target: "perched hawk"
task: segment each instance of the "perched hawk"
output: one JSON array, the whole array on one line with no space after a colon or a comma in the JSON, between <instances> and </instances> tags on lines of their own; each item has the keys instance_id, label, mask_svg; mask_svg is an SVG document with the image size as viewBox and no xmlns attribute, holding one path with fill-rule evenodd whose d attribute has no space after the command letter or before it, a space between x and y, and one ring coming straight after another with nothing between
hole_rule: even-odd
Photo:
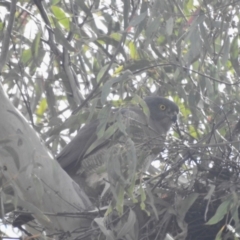
<instances>
[{"instance_id":1,"label":"perched hawk","mask_svg":"<svg viewBox=\"0 0 240 240\"><path fill-rule=\"evenodd\" d=\"M131 181L130 177L133 172L142 170L143 172L147 166L161 150L165 139L166 134L169 130L171 126L177 119L177 115L179 111L178 106L173 102L165 98L153 96L144 99L149 111L145 111L139 107L132 107L114 110L108 120L102 123L100 120L95 120L84 126L77 134L70 143L66 145L57 157L58 162L66 171L88 194L99 186L103 184L104 179L108 179L111 183L121 181L126 183ZM87 185L87 191L84 186Z\"/></svg>"},{"instance_id":2,"label":"perched hawk","mask_svg":"<svg viewBox=\"0 0 240 240\"><path fill-rule=\"evenodd\" d=\"M178 107L174 102L162 97L145 97L146 109L138 107L132 107L113 110L107 121L95 120L84 126L71 141L63 149L57 157L60 164L65 170L85 191L89 197L97 197L101 192L103 183L105 183L104 178L115 185L118 183L125 185L130 184L135 172L141 171L145 171L148 165L159 153L162 149L166 134L169 130L171 126L177 119L177 115L179 111ZM17 217L13 223L16 228L34 219L31 215L21 215ZM145 111L147 109L150 111Z\"/></svg>"}]
</instances>

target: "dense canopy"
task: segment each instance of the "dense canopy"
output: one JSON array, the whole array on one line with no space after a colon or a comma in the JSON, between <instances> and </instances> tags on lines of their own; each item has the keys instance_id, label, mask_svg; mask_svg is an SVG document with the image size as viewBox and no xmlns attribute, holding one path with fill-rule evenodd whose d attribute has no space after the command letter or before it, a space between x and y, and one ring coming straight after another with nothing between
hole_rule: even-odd
<instances>
[{"instance_id":1,"label":"dense canopy","mask_svg":"<svg viewBox=\"0 0 240 240\"><path fill-rule=\"evenodd\" d=\"M63 0L33 1L0 0L0 68L2 79L2 87L11 103L18 109L54 156L75 136L78 130L92 120L97 119L104 125L112 109L135 105L144 108L143 97L152 95L163 96L175 102L180 110L178 121L174 126L164 144L163 150L154 163L158 173L149 173L136 175L131 186L125 186L117 197L113 185L105 197L92 200L80 194L80 198L84 203L82 209L68 215L75 221L77 217L89 223L78 226L78 230L60 224L49 232L40 231L49 225L43 221L31 223L39 235L57 236L61 239L107 239L185 239L189 240L238 239L240 232L239 212L240 198L239 176L240 178L239 142L240 124L239 120L240 104L239 23L240 9L239 1L229 0L194 1L140 0L85 0ZM42 220L44 216L55 216L59 218L69 210L64 209L44 208L45 200L37 206L28 195L28 202L37 207L26 209L25 204L16 201L17 196L24 199L17 189L12 196L16 212L9 214L4 204L1 208L3 223L11 224L19 213L34 213L35 218ZM9 139L0 132L0 157L4 158L6 149L14 159L18 159L18 152L7 147ZM40 195L43 188L40 181L36 181L36 188ZM18 172L29 176L29 169L25 168ZM51 192L57 193L62 186L60 185ZM1 202L6 199L5 195L1 195ZM27 234L37 234L28 230ZM46 186L50 180L45 178ZM0 130L3 125L0 120ZM2 170L4 166L0 159ZM65 173L59 172L59 176Z\"/></svg>"}]
</instances>

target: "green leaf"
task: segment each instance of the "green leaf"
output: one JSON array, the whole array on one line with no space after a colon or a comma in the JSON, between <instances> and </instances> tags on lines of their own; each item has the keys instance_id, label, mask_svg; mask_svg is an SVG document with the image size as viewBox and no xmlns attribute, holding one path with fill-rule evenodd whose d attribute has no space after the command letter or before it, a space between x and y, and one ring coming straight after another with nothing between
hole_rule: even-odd
<instances>
[{"instance_id":1,"label":"green leaf","mask_svg":"<svg viewBox=\"0 0 240 240\"><path fill-rule=\"evenodd\" d=\"M203 22L199 24L200 32L203 40L204 46L207 50L209 54L213 54L213 51L211 47L211 43L209 41L209 37L207 31L207 30L204 23Z\"/></svg>"},{"instance_id":2,"label":"green leaf","mask_svg":"<svg viewBox=\"0 0 240 240\"><path fill-rule=\"evenodd\" d=\"M139 15L133 18L129 24L129 27L135 27L146 18L147 14L147 10L146 12L142 13Z\"/></svg>"},{"instance_id":3,"label":"green leaf","mask_svg":"<svg viewBox=\"0 0 240 240\"><path fill-rule=\"evenodd\" d=\"M226 228L222 227L217 234L214 240L223 240L222 236L223 230Z\"/></svg>"},{"instance_id":4,"label":"green leaf","mask_svg":"<svg viewBox=\"0 0 240 240\"><path fill-rule=\"evenodd\" d=\"M222 60L221 58L222 65L223 65L225 66L227 62L229 57L230 47L230 38L231 37L227 36L225 42L224 40L224 45L222 51L223 55L222 56Z\"/></svg>"},{"instance_id":5,"label":"green leaf","mask_svg":"<svg viewBox=\"0 0 240 240\"><path fill-rule=\"evenodd\" d=\"M119 44L119 40L117 39L117 40L113 37L106 36L102 36L100 37L96 40L97 42L98 43L99 43L104 46L107 45L111 45L116 48L117 48ZM122 49L120 49L120 52L122 52ZM112 35L115 36L117 38L117 36L116 35Z\"/></svg>"},{"instance_id":6,"label":"green leaf","mask_svg":"<svg viewBox=\"0 0 240 240\"><path fill-rule=\"evenodd\" d=\"M132 100L133 103L138 103L141 107L142 108L144 113L147 117L149 120L150 116L150 112L148 107L145 101L137 95L134 95L133 99Z\"/></svg>"},{"instance_id":7,"label":"green leaf","mask_svg":"<svg viewBox=\"0 0 240 240\"><path fill-rule=\"evenodd\" d=\"M170 35L168 36L172 35L174 23L174 21L172 17L170 17L166 22L166 31L167 35Z\"/></svg>"},{"instance_id":8,"label":"green leaf","mask_svg":"<svg viewBox=\"0 0 240 240\"><path fill-rule=\"evenodd\" d=\"M138 203L138 200L135 194L135 189L136 183L135 185L136 179L136 175L137 177L136 173L135 176L132 180L132 182L129 188L127 189L128 195L132 201L134 203Z\"/></svg>"},{"instance_id":9,"label":"green leaf","mask_svg":"<svg viewBox=\"0 0 240 240\"><path fill-rule=\"evenodd\" d=\"M99 82L101 80L109 66L109 64L106 65L100 69L99 73L98 73L96 81Z\"/></svg>"},{"instance_id":10,"label":"green leaf","mask_svg":"<svg viewBox=\"0 0 240 240\"><path fill-rule=\"evenodd\" d=\"M113 212L113 208L111 204L110 203L107 210L104 214L104 216L107 216Z\"/></svg>"},{"instance_id":11,"label":"green leaf","mask_svg":"<svg viewBox=\"0 0 240 240\"><path fill-rule=\"evenodd\" d=\"M114 74L120 74L123 70L123 65L120 65L115 69Z\"/></svg>"},{"instance_id":12,"label":"green leaf","mask_svg":"<svg viewBox=\"0 0 240 240\"><path fill-rule=\"evenodd\" d=\"M42 35L40 31L39 33L37 33L33 42L32 49L31 47L33 57L36 58L38 57L40 47L41 41L40 42L41 38Z\"/></svg>"},{"instance_id":13,"label":"green leaf","mask_svg":"<svg viewBox=\"0 0 240 240\"><path fill-rule=\"evenodd\" d=\"M231 44L230 52L231 54L231 59L237 59L239 55L238 41L239 37L237 36L239 35L235 36Z\"/></svg>"},{"instance_id":14,"label":"green leaf","mask_svg":"<svg viewBox=\"0 0 240 240\"><path fill-rule=\"evenodd\" d=\"M211 199L215 191L216 186L212 184L209 184L209 190L207 194L204 198L204 199L209 200Z\"/></svg>"},{"instance_id":15,"label":"green leaf","mask_svg":"<svg viewBox=\"0 0 240 240\"><path fill-rule=\"evenodd\" d=\"M85 155L89 154L92 150L96 148L105 142L106 142L106 140L110 139L111 136L115 133L118 128L118 127L117 123L115 123L108 128L107 129L102 136L96 139L96 142L95 140L91 146L90 146L85 154Z\"/></svg>"},{"instance_id":16,"label":"green leaf","mask_svg":"<svg viewBox=\"0 0 240 240\"><path fill-rule=\"evenodd\" d=\"M32 57L32 52L30 48L28 49L23 50L20 60L25 66L28 65Z\"/></svg>"},{"instance_id":17,"label":"green leaf","mask_svg":"<svg viewBox=\"0 0 240 240\"><path fill-rule=\"evenodd\" d=\"M113 32L113 34L112 32L110 36L112 40L113 38L116 42L117 40L117 44L119 42L121 38L121 34L117 32Z\"/></svg>"},{"instance_id":18,"label":"green leaf","mask_svg":"<svg viewBox=\"0 0 240 240\"><path fill-rule=\"evenodd\" d=\"M4 26L3 22L0 22L0 30L1 32L4 28Z\"/></svg>"},{"instance_id":19,"label":"green leaf","mask_svg":"<svg viewBox=\"0 0 240 240\"><path fill-rule=\"evenodd\" d=\"M144 42L145 49L151 42L153 37L158 30L160 26L160 18L162 17L157 17L155 18L149 23L147 28L146 29L146 34L145 43ZM161 37L165 39L164 35L163 37L162 35Z\"/></svg>"},{"instance_id":20,"label":"green leaf","mask_svg":"<svg viewBox=\"0 0 240 240\"><path fill-rule=\"evenodd\" d=\"M189 133L193 138L197 139L198 138L198 134L197 130L194 126L190 125L189 125L188 129L189 127Z\"/></svg>"},{"instance_id":21,"label":"green leaf","mask_svg":"<svg viewBox=\"0 0 240 240\"><path fill-rule=\"evenodd\" d=\"M46 98L43 98L40 102L38 107L36 111L36 113L38 116L42 116L45 112L47 108L48 107Z\"/></svg>"},{"instance_id":22,"label":"green leaf","mask_svg":"<svg viewBox=\"0 0 240 240\"><path fill-rule=\"evenodd\" d=\"M70 29L70 24L69 17L62 8L61 8L57 6L51 6L51 9L55 17L58 21L65 29L65 30L69 31Z\"/></svg>"},{"instance_id":23,"label":"green leaf","mask_svg":"<svg viewBox=\"0 0 240 240\"><path fill-rule=\"evenodd\" d=\"M111 90L112 85L118 83L120 83L128 79L129 77L132 73L128 70L123 73L123 74L118 77L113 78L108 81L104 84L102 88L101 101L103 105L105 104L107 97L109 94Z\"/></svg>"},{"instance_id":24,"label":"green leaf","mask_svg":"<svg viewBox=\"0 0 240 240\"><path fill-rule=\"evenodd\" d=\"M118 111L118 115L116 117L119 130L120 131L126 136L128 135L126 131L127 127L126 123L125 119L126 120L123 115L120 111Z\"/></svg>"},{"instance_id":25,"label":"green leaf","mask_svg":"<svg viewBox=\"0 0 240 240\"><path fill-rule=\"evenodd\" d=\"M238 210L239 207L237 203L236 206L235 205L232 209L231 207L231 215L234 221L235 226L239 225L239 221Z\"/></svg>"},{"instance_id":26,"label":"green leaf","mask_svg":"<svg viewBox=\"0 0 240 240\"><path fill-rule=\"evenodd\" d=\"M124 197L124 190L123 186L120 185L118 188L118 196L117 201L116 208L120 216L123 214Z\"/></svg>"},{"instance_id":27,"label":"green leaf","mask_svg":"<svg viewBox=\"0 0 240 240\"><path fill-rule=\"evenodd\" d=\"M121 187L119 179L120 181L121 179L121 185L125 180L122 174L121 159L122 161L121 154L121 148L120 144L118 145L114 145L112 148L108 149L105 155L105 160L107 163L107 167L106 165L108 176L108 178L111 183L110 187L115 199L118 201L119 186L120 187Z\"/></svg>"},{"instance_id":28,"label":"green leaf","mask_svg":"<svg viewBox=\"0 0 240 240\"><path fill-rule=\"evenodd\" d=\"M158 213L158 212L154 203L154 198L153 194L148 186L146 189L146 191L148 198L148 203L152 208L155 215L155 217L158 221L159 220Z\"/></svg>"},{"instance_id":29,"label":"green leaf","mask_svg":"<svg viewBox=\"0 0 240 240\"><path fill-rule=\"evenodd\" d=\"M131 138L128 138L126 142L127 147L126 154L128 165L128 179L125 180L129 180L128 184L131 184L132 180L134 179L137 165L137 155L135 145Z\"/></svg>"},{"instance_id":30,"label":"green leaf","mask_svg":"<svg viewBox=\"0 0 240 240\"><path fill-rule=\"evenodd\" d=\"M106 130L107 124L109 122L111 113L111 109L110 105L106 105L106 106L102 108L98 115L99 123L98 127L97 128L97 137L100 138L102 137Z\"/></svg>"},{"instance_id":31,"label":"green leaf","mask_svg":"<svg viewBox=\"0 0 240 240\"><path fill-rule=\"evenodd\" d=\"M212 225L217 223L221 221L228 212L229 210L230 205L232 201L230 198L229 200L227 200L221 203L218 208L214 216L210 219L209 220L206 224L208 225Z\"/></svg>"},{"instance_id":32,"label":"green leaf","mask_svg":"<svg viewBox=\"0 0 240 240\"><path fill-rule=\"evenodd\" d=\"M146 205L145 204L146 198L146 194L143 188L142 187L142 183L140 186L140 193L141 201L140 206L142 210L146 210Z\"/></svg>"},{"instance_id":33,"label":"green leaf","mask_svg":"<svg viewBox=\"0 0 240 240\"><path fill-rule=\"evenodd\" d=\"M193 9L194 7L193 2L195 1L191 0L188 0L184 1L184 13L185 15L189 15Z\"/></svg>"},{"instance_id":34,"label":"green leaf","mask_svg":"<svg viewBox=\"0 0 240 240\"><path fill-rule=\"evenodd\" d=\"M145 18L138 26L135 32L134 39L135 42L138 38L141 32L145 30L146 29L147 21L149 19ZM148 8L149 6L147 1L143 1L141 5L141 8L140 13L143 13L148 11Z\"/></svg>"},{"instance_id":35,"label":"green leaf","mask_svg":"<svg viewBox=\"0 0 240 240\"><path fill-rule=\"evenodd\" d=\"M230 50L230 57L231 63L233 67L237 74L238 75L240 75L240 70L238 57L239 55L238 39L239 39L238 35L236 36L235 36L232 42Z\"/></svg>"},{"instance_id":36,"label":"green leaf","mask_svg":"<svg viewBox=\"0 0 240 240\"><path fill-rule=\"evenodd\" d=\"M55 37L57 42L59 43L68 50L72 52L76 51L74 50L76 49L71 46L71 45L64 36L61 30L59 30L61 29L57 27L57 28L52 29L54 30Z\"/></svg>"},{"instance_id":37,"label":"green leaf","mask_svg":"<svg viewBox=\"0 0 240 240\"><path fill-rule=\"evenodd\" d=\"M105 238L109 240L114 240L114 238L115 240L114 235L111 230L108 230L105 225L105 221L103 217L99 217L101 218L95 218L94 220L98 225L103 234L107 237Z\"/></svg>"},{"instance_id":38,"label":"green leaf","mask_svg":"<svg viewBox=\"0 0 240 240\"><path fill-rule=\"evenodd\" d=\"M199 195L198 193L192 193L183 200L181 202L178 208L178 213L180 218L183 219L184 219L186 214L191 207L194 202L195 202Z\"/></svg>"},{"instance_id":39,"label":"green leaf","mask_svg":"<svg viewBox=\"0 0 240 240\"><path fill-rule=\"evenodd\" d=\"M132 209L130 209L127 221L125 223L122 228L118 231L117 235L117 239L123 238L126 235L134 229L134 226L136 222L136 215Z\"/></svg>"},{"instance_id":40,"label":"green leaf","mask_svg":"<svg viewBox=\"0 0 240 240\"><path fill-rule=\"evenodd\" d=\"M130 55L131 59L138 60L139 59L139 55L135 44L131 41L130 42L128 45L130 53Z\"/></svg>"}]
</instances>

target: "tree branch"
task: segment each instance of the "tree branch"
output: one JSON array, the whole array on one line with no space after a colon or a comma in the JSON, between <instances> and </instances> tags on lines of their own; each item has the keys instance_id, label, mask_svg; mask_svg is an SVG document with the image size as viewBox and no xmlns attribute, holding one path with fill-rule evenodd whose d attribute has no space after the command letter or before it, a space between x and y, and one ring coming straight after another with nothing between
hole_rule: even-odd
<instances>
[{"instance_id":1,"label":"tree branch","mask_svg":"<svg viewBox=\"0 0 240 240\"><path fill-rule=\"evenodd\" d=\"M17 1L16 0L12 0L11 4L10 11L9 19L7 28L5 32L2 46L0 60L0 73L1 73L4 66L6 62L7 54L9 49L10 39L12 32L13 25L15 16L16 9L16 5Z\"/></svg>"}]
</instances>

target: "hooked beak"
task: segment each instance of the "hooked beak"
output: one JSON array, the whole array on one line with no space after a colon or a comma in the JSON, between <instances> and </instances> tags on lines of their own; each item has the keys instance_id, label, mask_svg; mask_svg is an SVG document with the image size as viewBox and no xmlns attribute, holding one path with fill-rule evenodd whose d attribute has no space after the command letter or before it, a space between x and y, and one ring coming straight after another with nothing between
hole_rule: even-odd
<instances>
[{"instance_id":1,"label":"hooked beak","mask_svg":"<svg viewBox=\"0 0 240 240\"><path fill-rule=\"evenodd\" d=\"M170 118L172 121L172 122L176 123L177 119L178 113L175 111Z\"/></svg>"}]
</instances>

